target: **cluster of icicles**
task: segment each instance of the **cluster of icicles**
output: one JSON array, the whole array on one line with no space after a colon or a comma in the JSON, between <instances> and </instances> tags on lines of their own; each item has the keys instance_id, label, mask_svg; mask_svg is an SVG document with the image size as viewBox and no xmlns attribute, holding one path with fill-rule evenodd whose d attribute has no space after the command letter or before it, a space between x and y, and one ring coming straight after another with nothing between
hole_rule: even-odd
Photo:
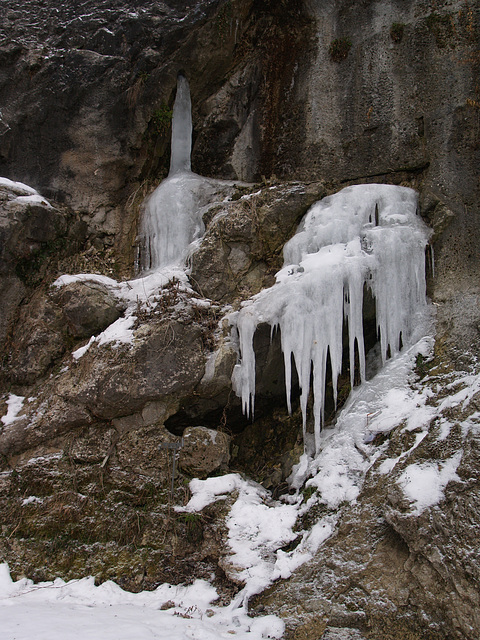
<instances>
[{"instance_id":1,"label":"cluster of icicles","mask_svg":"<svg viewBox=\"0 0 480 640\"><path fill-rule=\"evenodd\" d=\"M352 388L354 380L355 351L357 346L361 381L365 381L365 353L363 327L364 285L370 289L376 303L376 319L383 365L388 353L393 356L408 341L416 321L425 309L425 249L428 242L428 231L417 214L417 195L412 189L387 185L371 184L351 186L314 204L301 223L296 234L284 247L285 266L276 276L277 283L245 303L231 319L237 331L241 361L235 368L233 378L235 392L242 398L244 413L253 413L255 394L255 355L253 347L254 332L260 323L268 323L274 329L279 328L285 368L287 405L291 411L292 357L297 371L301 393L300 400L305 433L308 395L313 386L314 446L318 453L321 426L323 422L327 361L329 355L335 404L337 399L337 382L342 366L342 333L344 321L348 324L350 373Z\"/></svg>"},{"instance_id":2,"label":"cluster of icicles","mask_svg":"<svg viewBox=\"0 0 480 640\"><path fill-rule=\"evenodd\" d=\"M301 392L300 400L305 433L308 395L313 390L314 433L315 451L319 448L320 429L323 421L327 361L330 360L334 398L336 403L338 377L342 366L342 337L344 321L348 326L350 371L352 388L357 351L361 381L365 380L365 352L363 326L364 285L370 289L376 303L376 318L382 362L389 354L393 356L410 337L415 321L425 308L425 249L430 235L417 214L417 195L412 189L387 185L352 185L313 205L301 223L297 233L284 247L285 266L277 275L277 283L248 301L230 318L239 347L240 360L233 372L234 390L242 398L244 413L253 415L255 395L255 358L253 339L258 324L265 323L280 329L285 368L287 405L291 411L292 358L295 364ZM202 210L221 182L206 179L191 172L190 163L192 124L190 94L187 80L179 75L172 125L172 152L170 173L146 202L139 237L142 248L139 269L145 271L183 262L193 242L203 234Z\"/></svg>"}]
</instances>

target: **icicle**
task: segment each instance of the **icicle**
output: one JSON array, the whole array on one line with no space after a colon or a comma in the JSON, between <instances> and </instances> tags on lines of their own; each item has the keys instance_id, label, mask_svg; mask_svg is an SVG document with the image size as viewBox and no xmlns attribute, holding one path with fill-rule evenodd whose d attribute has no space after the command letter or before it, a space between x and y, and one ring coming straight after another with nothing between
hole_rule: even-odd
<instances>
[{"instance_id":1,"label":"icicle","mask_svg":"<svg viewBox=\"0 0 480 640\"><path fill-rule=\"evenodd\" d=\"M177 81L177 91L173 109L172 124L171 147L171 156L169 176L173 175L180 172L190 172L191 168L192 123L190 90L188 82L184 75L179 74Z\"/></svg>"},{"instance_id":2,"label":"icicle","mask_svg":"<svg viewBox=\"0 0 480 640\"><path fill-rule=\"evenodd\" d=\"M378 331L380 335L382 357L386 359L387 351L394 355L400 347L399 336L406 345L414 325L415 314L425 306L425 284L424 253L429 234L416 212L416 193L410 189L388 185L357 185L346 189L315 204L303 219L296 234L284 247L285 266L277 275L277 284L252 298L231 320L238 329L241 359L234 372L234 384L247 416L253 409L255 394L255 356L253 348L253 337L260 320L280 329L285 368L287 408L291 412L292 357L298 374L305 443L307 402L312 378L315 450L320 447L320 431L324 418L325 385L328 353L330 357L334 401L337 401L337 384L342 365L342 333L344 317L348 326L351 386L354 382L356 347L358 351L361 382L365 380L365 349L363 335L363 296L365 284L371 289L376 301Z\"/></svg>"},{"instance_id":3,"label":"icicle","mask_svg":"<svg viewBox=\"0 0 480 640\"><path fill-rule=\"evenodd\" d=\"M255 382L255 356L253 346L253 339L256 328L258 324L258 320L253 309L248 307L243 309L241 314L237 312L237 321L236 325L238 330L239 344L239 349L242 361L242 365L235 365L232 378L233 389L238 396L242 398L242 405L243 411L247 417L254 414Z\"/></svg>"}]
</instances>

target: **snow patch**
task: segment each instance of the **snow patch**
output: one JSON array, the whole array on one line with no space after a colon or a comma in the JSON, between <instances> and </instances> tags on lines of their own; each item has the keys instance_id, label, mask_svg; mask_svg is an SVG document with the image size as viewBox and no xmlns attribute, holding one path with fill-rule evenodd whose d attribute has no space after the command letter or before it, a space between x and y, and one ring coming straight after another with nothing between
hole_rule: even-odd
<instances>
[{"instance_id":1,"label":"snow patch","mask_svg":"<svg viewBox=\"0 0 480 640\"><path fill-rule=\"evenodd\" d=\"M40 503L40 505L43 501L43 498L41 498L34 496L30 496L27 498L23 499L22 504L22 506L25 506L29 504L36 503Z\"/></svg>"},{"instance_id":2,"label":"snow patch","mask_svg":"<svg viewBox=\"0 0 480 640\"><path fill-rule=\"evenodd\" d=\"M0 177L0 186L10 190L11 191L25 195L38 195L38 192L33 188L25 184L20 182L16 182L4 177Z\"/></svg>"},{"instance_id":3,"label":"snow patch","mask_svg":"<svg viewBox=\"0 0 480 640\"><path fill-rule=\"evenodd\" d=\"M8 409L7 414L1 417L1 421L6 427L19 419L18 415L22 409L25 397L21 396L18 396L14 394L10 394L6 402Z\"/></svg>"},{"instance_id":4,"label":"snow patch","mask_svg":"<svg viewBox=\"0 0 480 640\"><path fill-rule=\"evenodd\" d=\"M302 499L298 497L290 504L273 500L265 489L254 482L242 479L239 474L229 474L224 476L202 480L191 480L190 489L193 495L186 507L176 510L198 511L214 501L225 498L235 491L237 494L226 521L228 529L228 542L231 552L227 562L230 574L245 585L233 601L231 606L244 607L251 596L262 591L276 579L288 577L297 568L312 558L322 543L333 533L335 518L330 516L322 519L308 532L296 533L293 529L301 510L300 505ZM280 548L299 537L303 538L291 552L285 552Z\"/></svg>"},{"instance_id":5,"label":"snow patch","mask_svg":"<svg viewBox=\"0 0 480 640\"><path fill-rule=\"evenodd\" d=\"M48 208L53 208L51 204L44 198L38 194L31 195L25 196L20 196L15 198L9 202L9 204L16 203L24 205L28 205L35 204L46 206Z\"/></svg>"},{"instance_id":6,"label":"snow patch","mask_svg":"<svg viewBox=\"0 0 480 640\"><path fill-rule=\"evenodd\" d=\"M397 481L405 495L413 505L413 515L419 515L427 508L439 503L444 497L444 490L448 483L455 480L460 481L456 471L462 459L463 451L459 451L451 458L443 462L416 463L408 465Z\"/></svg>"},{"instance_id":7,"label":"snow patch","mask_svg":"<svg viewBox=\"0 0 480 640\"><path fill-rule=\"evenodd\" d=\"M276 616L251 619L243 609L215 606L216 590L204 580L197 580L190 586L161 585L154 592L128 593L110 580L97 587L92 577L66 582L60 579L36 584L25 578L14 582L11 578L7 564L0 564L0 612L4 637L28 640L33 637L39 640L76 640L83 637L92 640L159 640L216 640L234 637L240 640L261 640L265 638L282 638L285 624ZM162 610L169 602L172 606Z\"/></svg>"}]
</instances>

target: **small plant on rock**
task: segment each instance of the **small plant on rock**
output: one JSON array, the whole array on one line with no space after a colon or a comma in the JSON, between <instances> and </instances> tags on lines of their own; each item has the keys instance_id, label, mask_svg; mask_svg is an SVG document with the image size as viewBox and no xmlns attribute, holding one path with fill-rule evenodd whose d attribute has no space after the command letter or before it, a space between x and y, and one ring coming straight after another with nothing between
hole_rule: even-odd
<instances>
[{"instance_id":1,"label":"small plant on rock","mask_svg":"<svg viewBox=\"0 0 480 640\"><path fill-rule=\"evenodd\" d=\"M395 22L391 24L390 32L390 36L393 42L398 43L402 41L404 30L404 24Z\"/></svg>"},{"instance_id":2,"label":"small plant on rock","mask_svg":"<svg viewBox=\"0 0 480 640\"><path fill-rule=\"evenodd\" d=\"M168 129L170 125L172 118L173 114L173 110L163 103L160 107L153 112L151 120L151 128L153 134L158 135L165 133Z\"/></svg>"},{"instance_id":3,"label":"small plant on rock","mask_svg":"<svg viewBox=\"0 0 480 640\"><path fill-rule=\"evenodd\" d=\"M193 544L200 542L203 538L203 523L202 516L197 513L192 513L187 512L179 514L178 519L181 522L185 525L185 533L187 541Z\"/></svg>"},{"instance_id":4,"label":"small plant on rock","mask_svg":"<svg viewBox=\"0 0 480 640\"><path fill-rule=\"evenodd\" d=\"M352 44L349 38L340 38L335 40L330 44L328 52L330 57L332 61L336 62L340 62L346 59L351 48Z\"/></svg>"},{"instance_id":5,"label":"small plant on rock","mask_svg":"<svg viewBox=\"0 0 480 640\"><path fill-rule=\"evenodd\" d=\"M302 490L302 495L305 502L309 500L317 490L316 487L312 486L307 486L309 487L304 487Z\"/></svg>"}]
</instances>

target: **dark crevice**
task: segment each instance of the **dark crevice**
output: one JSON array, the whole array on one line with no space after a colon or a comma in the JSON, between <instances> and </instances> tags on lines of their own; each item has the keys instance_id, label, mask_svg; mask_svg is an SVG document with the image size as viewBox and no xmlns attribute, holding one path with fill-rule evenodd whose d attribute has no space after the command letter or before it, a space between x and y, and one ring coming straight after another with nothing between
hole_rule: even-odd
<instances>
[{"instance_id":1,"label":"dark crevice","mask_svg":"<svg viewBox=\"0 0 480 640\"><path fill-rule=\"evenodd\" d=\"M424 164L414 167L403 167L396 169L392 169L378 173L374 173L366 175L360 175L348 177L340 180L340 184L365 182L373 178L383 177L405 173L416 175L421 174L429 168L431 162L425 162Z\"/></svg>"}]
</instances>

